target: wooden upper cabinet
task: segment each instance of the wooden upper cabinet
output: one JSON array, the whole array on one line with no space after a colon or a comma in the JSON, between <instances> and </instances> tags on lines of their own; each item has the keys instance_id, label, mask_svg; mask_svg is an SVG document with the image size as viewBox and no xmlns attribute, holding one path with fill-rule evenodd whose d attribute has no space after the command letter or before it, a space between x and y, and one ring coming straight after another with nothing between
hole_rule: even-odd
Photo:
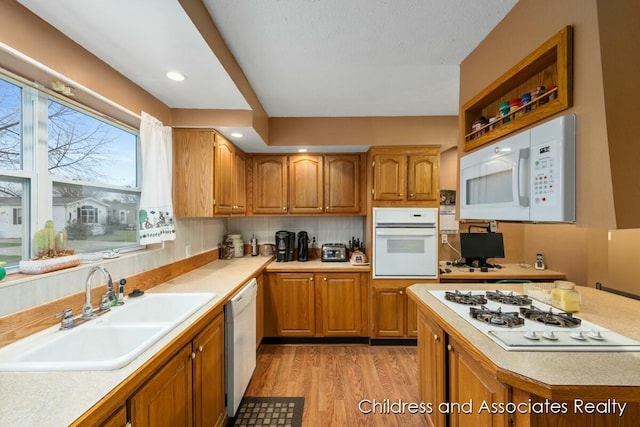
<instances>
[{"instance_id":1,"label":"wooden upper cabinet","mask_svg":"<svg viewBox=\"0 0 640 427\"><path fill-rule=\"evenodd\" d=\"M296 214L316 214L323 212L323 203L324 199L323 190L323 157L310 155L298 155L289 157L289 212Z\"/></svg>"},{"instance_id":2,"label":"wooden upper cabinet","mask_svg":"<svg viewBox=\"0 0 640 427\"><path fill-rule=\"evenodd\" d=\"M252 179L253 199L253 212L259 214L282 214L287 212L287 198L288 190L287 186L288 182L287 177L287 157L282 155L253 155Z\"/></svg>"},{"instance_id":3,"label":"wooden upper cabinet","mask_svg":"<svg viewBox=\"0 0 640 427\"><path fill-rule=\"evenodd\" d=\"M406 187L406 156L402 154L388 154L377 154L373 155L374 169L374 201L399 201L404 200Z\"/></svg>"},{"instance_id":4,"label":"wooden upper cabinet","mask_svg":"<svg viewBox=\"0 0 640 427\"><path fill-rule=\"evenodd\" d=\"M234 173L234 178L232 184L233 197L232 214L246 214L246 157L242 151L236 149L234 155L234 161L233 165Z\"/></svg>"},{"instance_id":5,"label":"wooden upper cabinet","mask_svg":"<svg viewBox=\"0 0 640 427\"><path fill-rule=\"evenodd\" d=\"M439 155L433 154L420 153L408 156L407 195L407 200L412 201L436 201L439 197L438 187L439 179Z\"/></svg>"},{"instance_id":6,"label":"wooden upper cabinet","mask_svg":"<svg viewBox=\"0 0 640 427\"><path fill-rule=\"evenodd\" d=\"M360 170L360 155L339 155L326 155L324 165L324 194L325 202L324 211L327 213L360 213L362 205L361 201Z\"/></svg>"},{"instance_id":7,"label":"wooden upper cabinet","mask_svg":"<svg viewBox=\"0 0 640 427\"><path fill-rule=\"evenodd\" d=\"M439 204L439 147L418 146L410 147L376 147L371 150L371 156L373 171L373 206L396 206L403 204L410 206L418 206Z\"/></svg>"},{"instance_id":8,"label":"wooden upper cabinet","mask_svg":"<svg viewBox=\"0 0 640 427\"><path fill-rule=\"evenodd\" d=\"M174 187L173 196L174 212L177 217L206 217L214 215L214 156L215 132L203 129L173 129L173 161Z\"/></svg>"},{"instance_id":9,"label":"wooden upper cabinet","mask_svg":"<svg viewBox=\"0 0 640 427\"><path fill-rule=\"evenodd\" d=\"M236 178L234 174L235 148L228 140L216 133L215 156L215 178L214 182L215 186L215 201L214 214L231 214L234 204L234 193L233 182Z\"/></svg>"},{"instance_id":10,"label":"wooden upper cabinet","mask_svg":"<svg viewBox=\"0 0 640 427\"><path fill-rule=\"evenodd\" d=\"M244 214L246 210L246 167L244 159L244 153L215 131L210 129L173 129L173 136L173 166L174 184L173 199L175 215L179 217L209 217L217 215Z\"/></svg>"}]
</instances>

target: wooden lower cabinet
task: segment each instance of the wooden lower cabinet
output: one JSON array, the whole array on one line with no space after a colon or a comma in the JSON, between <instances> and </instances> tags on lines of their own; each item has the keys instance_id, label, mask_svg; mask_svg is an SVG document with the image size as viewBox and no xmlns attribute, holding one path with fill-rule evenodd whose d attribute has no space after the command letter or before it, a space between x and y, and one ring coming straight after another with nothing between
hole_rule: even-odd
<instances>
[{"instance_id":1,"label":"wooden lower cabinet","mask_svg":"<svg viewBox=\"0 0 640 427\"><path fill-rule=\"evenodd\" d=\"M261 272L256 278L257 283L256 302L256 350L260 345L264 336L264 282L263 275Z\"/></svg>"},{"instance_id":2,"label":"wooden lower cabinet","mask_svg":"<svg viewBox=\"0 0 640 427\"><path fill-rule=\"evenodd\" d=\"M510 416L506 413L492 412L490 408L510 401L510 387L498 381L494 373L490 372L459 343L450 336L447 344L448 356L448 401L461 404L460 410L451 410L449 416L449 427L510 427Z\"/></svg>"},{"instance_id":3,"label":"wooden lower cabinet","mask_svg":"<svg viewBox=\"0 0 640 427\"><path fill-rule=\"evenodd\" d=\"M266 336L289 337L332 337L365 336L368 314L365 295L367 283L366 276L361 273L322 273L306 272L304 273L270 273L265 276L265 303L264 312Z\"/></svg>"},{"instance_id":4,"label":"wooden lower cabinet","mask_svg":"<svg viewBox=\"0 0 640 427\"><path fill-rule=\"evenodd\" d=\"M373 291L372 313L373 329L373 337L382 338L414 338L418 336L417 305L407 296L405 285L400 285L396 287L386 286L374 286Z\"/></svg>"},{"instance_id":5,"label":"wooden lower cabinet","mask_svg":"<svg viewBox=\"0 0 640 427\"><path fill-rule=\"evenodd\" d=\"M137 427L160 427L189 426L193 425L193 395L191 345L187 345L167 363L130 399L131 423Z\"/></svg>"},{"instance_id":6,"label":"wooden lower cabinet","mask_svg":"<svg viewBox=\"0 0 640 427\"><path fill-rule=\"evenodd\" d=\"M431 413L424 414L430 427L444 427L446 424L446 415L438 410L437 406L441 402L445 402L446 397L445 380L445 371L446 367L445 356L445 335L443 329L429 319L421 312L418 317L418 356L420 377L419 380L419 395L421 401L431 403Z\"/></svg>"},{"instance_id":7,"label":"wooden lower cabinet","mask_svg":"<svg viewBox=\"0 0 640 427\"><path fill-rule=\"evenodd\" d=\"M364 323L362 317L363 310L361 309L363 300L360 274L346 273L326 273L317 275L317 284L320 288L320 311L321 315L317 322L320 326L320 330L323 336L362 336Z\"/></svg>"},{"instance_id":8,"label":"wooden lower cabinet","mask_svg":"<svg viewBox=\"0 0 640 427\"><path fill-rule=\"evenodd\" d=\"M133 426L165 427L182 426L221 426L226 418L224 395L224 317L221 313L195 337L193 341L184 347L154 375L129 399L130 421Z\"/></svg>"},{"instance_id":9,"label":"wooden lower cabinet","mask_svg":"<svg viewBox=\"0 0 640 427\"><path fill-rule=\"evenodd\" d=\"M275 334L282 337L290 336L294 337L315 336L315 285L313 273L278 273L269 276L267 305L269 310L268 318L274 320Z\"/></svg>"},{"instance_id":10,"label":"wooden lower cabinet","mask_svg":"<svg viewBox=\"0 0 640 427\"><path fill-rule=\"evenodd\" d=\"M100 424L100 427L129 427L130 425L127 420L127 410L126 405L123 405L112 414L107 420Z\"/></svg>"}]
</instances>

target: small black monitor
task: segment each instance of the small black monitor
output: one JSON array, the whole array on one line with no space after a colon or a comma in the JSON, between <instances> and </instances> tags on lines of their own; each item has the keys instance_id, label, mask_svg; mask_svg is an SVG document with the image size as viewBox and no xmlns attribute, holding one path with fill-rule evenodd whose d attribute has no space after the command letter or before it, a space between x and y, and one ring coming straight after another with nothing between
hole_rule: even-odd
<instances>
[{"instance_id":1,"label":"small black monitor","mask_svg":"<svg viewBox=\"0 0 640 427\"><path fill-rule=\"evenodd\" d=\"M486 260L490 258L504 258L504 250L503 237L502 233L460 233L461 255L464 258L467 265L475 267L490 267Z\"/></svg>"}]
</instances>

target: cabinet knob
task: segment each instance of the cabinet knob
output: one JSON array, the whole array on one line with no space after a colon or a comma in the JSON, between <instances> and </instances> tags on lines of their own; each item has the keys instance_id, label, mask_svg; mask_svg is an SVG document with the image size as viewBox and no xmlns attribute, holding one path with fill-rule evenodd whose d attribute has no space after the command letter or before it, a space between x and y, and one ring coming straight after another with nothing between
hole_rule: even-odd
<instances>
[{"instance_id":1,"label":"cabinet knob","mask_svg":"<svg viewBox=\"0 0 640 427\"><path fill-rule=\"evenodd\" d=\"M285 206L281 208L283 209L281 210L286 210L286 206Z\"/></svg>"},{"instance_id":2,"label":"cabinet knob","mask_svg":"<svg viewBox=\"0 0 640 427\"><path fill-rule=\"evenodd\" d=\"M320 210L324 209L320 206L317 208Z\"/></svg>"},{"instance_id":3,"label":"cabinet knob","mask_svg":"<svg viewBox=\"0 0 640 427\"><path fill-rule=\"evenodd\" d=\"M452 347L449 343L449 345L447 345L447 349L448 351L452 351Z\"/></svg>"},{"instance_id":4,"label":"cabinet knob","mask_svg":"<svg viewBox=\"0 0 640 427\"><path fill-rule=\"evenodd\" d=\"M402 289L401 291L400 289L399 294L402 295L403 293Z\"/></svg>"},{"instance_id":5,"label":"cabinet knob","mask_svg":"<svg viewBox=\"0 0 640 427\"><path fill-rule=\"evenodd\" d=\"M201 344L198 348L198 351L201 352L203 351L203 347Z\"/></svg>"},{"instance_id":6,"label":"cabinet knob","mask_svg":"<svg viewBox=\"0 0 640 427\"><path fill-rule=\"evenodd\" d=\"M327 281L327 278L325 277L322 279L325 281Z\"/></svg>"},{"instance_id":7,"label":"cabinet knob","mask_svg":"<svg viewBox=\"0 0 640 427\"><path fill-rule=\"evenodd\" d=\"M309 280L312 281L314 280L313 277L310 277Z\"/></svg>"},{"instance_id":8,"label":"cabinet knob","mask_svg":"<svg viewBox=\"0 0 640 427\"><path fill-rule=\"evenodd\" d=\"M193 352L190 354L190 358L192 359L195 359L196 355L195 352Z\"/></svg>"},{"instance_id":9,"label":"cabinet knob","mask_svg":"<svg viewBox=\"0 0 640 427\"><path fill-rule=\"evenodd\" d=\"M403 196L403 193L399 193L399 196Z\"/></svg>"},{"instance_id":10,"label":"cabinet knob","mask_svg":"<svg viewBox=\"0 0 640 427\"><path fill-rule=\"evenodd\" d=\"M414 193L410 193L409 195L410 197L414 197Z\"/></svg>"},{"instance_id":11,"label":"cabinet knob","mask_svg":"<svg viewBox=\"0 0 640 427\"><path fill-rule=\"evenodd\" d=\"M439 336L436 334L434 334L434 340L437 341L439 340Z\"/></svg>"}]
</instances>

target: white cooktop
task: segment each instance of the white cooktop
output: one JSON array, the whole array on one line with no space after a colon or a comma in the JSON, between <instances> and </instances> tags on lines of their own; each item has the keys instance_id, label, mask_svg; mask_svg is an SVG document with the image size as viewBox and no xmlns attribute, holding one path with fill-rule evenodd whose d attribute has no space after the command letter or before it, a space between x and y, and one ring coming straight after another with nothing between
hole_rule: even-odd
<instances>
[{"instance_id":1,"label":"white cooktop","mask_svg":"<svg viewBox=\"0 0 640 427\"><path fill-rule=\"evenodd\" d=\"M525 320L523 325L511 328L496 326L473 318L470 314L470 307L480 308L480 305L471 305L461 304L445 299L446 290L431 290L431 294L448 307L507 351L589 351L594 352L617 351L640 351L640 342L634 340L582 319L580 325L572 328L548 325L519 316ZM503 313L510 312L519 312L521 307L488 300L484 306L492 311L500 309ZM534 299L532 305L543 311L552 310L554 314L563 312ZM457 290L464 294L469 292L473 295L486 295L484 290L468 290ZM576 313L574 317L580 318L580 314Z\"/></svg>"}]
</instances>

